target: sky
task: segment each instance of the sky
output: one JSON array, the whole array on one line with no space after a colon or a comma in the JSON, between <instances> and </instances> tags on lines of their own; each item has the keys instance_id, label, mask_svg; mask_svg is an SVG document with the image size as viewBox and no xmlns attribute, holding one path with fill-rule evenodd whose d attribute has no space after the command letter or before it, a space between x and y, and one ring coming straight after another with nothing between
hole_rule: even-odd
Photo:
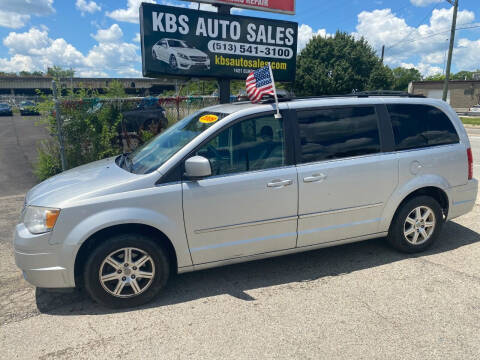
<instances>
[{"instance_id":1,"label":"sky","mask_svg":"<svg viewBox=\"0 0 480 360\"><path fill-rule=\"evenodd\" d=\"M54 65L74 69L77 77L141 77L141 55L139 38L138 9L141 0L0 0L0 71L8 72L31 71L43 71ZM299 22L299 52L314 35L330 36L338 30L350 33L357 37L364 37L380 55L382 45L385 45L385 63L390 66L416 67L425 76L443 72L453 10L451 4L444 0L296 0L296 15L286 15L240 9L234 9L234 14L281 19ZM480 0L460 0L452 68L452 72L480 69ZM198 4L186 1L166 0L142 0L160 4L197 8ZM214 7L202 4L202 9L213 11Z\"/></svg>"}]
</instances>

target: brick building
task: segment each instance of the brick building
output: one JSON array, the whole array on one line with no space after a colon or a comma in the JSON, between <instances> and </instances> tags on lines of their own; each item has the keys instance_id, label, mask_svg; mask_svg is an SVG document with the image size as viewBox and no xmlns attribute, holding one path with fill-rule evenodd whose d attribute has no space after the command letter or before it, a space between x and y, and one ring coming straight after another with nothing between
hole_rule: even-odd
<instances>
[{"instance_id":1,"label":"brick building","mask_svg":"<svg viewBox=\"0 0 480 360\"><path fill-rule=\"evenodd\" d=\"M449 83L449 89L447 98L447 102L455 109L458 111L465 111L472 106L480 103L480 80L451 80ZM409 93L416 94L421 94L428 97L442 99L444 81L416 81L409 84Z\"/></svg>"}]
</instances>

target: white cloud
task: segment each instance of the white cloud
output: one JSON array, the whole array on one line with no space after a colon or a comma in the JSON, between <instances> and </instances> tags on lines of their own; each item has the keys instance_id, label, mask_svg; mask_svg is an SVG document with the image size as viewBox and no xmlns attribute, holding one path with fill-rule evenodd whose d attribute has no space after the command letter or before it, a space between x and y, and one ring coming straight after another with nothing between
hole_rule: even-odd
<instances>
[{"instance_id":1,"label":"white cloud","mask_svg":"<svg viewBox=\"0 0 480 360\"><path fill-rule=\"evenodd\" d=\"M13 72L43 70L56 64L65 68L74 68L78 76L90 77L95 76L142 76L136 68L141 62L138 52L138 45L122 41L123 32L117 24L113 24L110 28L98 30L92 37L99 41L85 55L62 38L53 39L49 37L48 28L32 28L26 32L20 33L12 32L3 40L3 44L10 50L11 58L0 58L0 68L4 71Z\"/></svg>"},{"instance_id":2,"label":"white cloud","mask_svg":"<svg viewBox=\"0 0 480 360\"><path fill-rule=\"evenodd\" d=\"M431 4L436 3L444 2L446 0L410 0L411 3L416 6L423 7Z\"/></svg>"},{"instance_id":3,"label":"white cloud","mask_svg":"<svg viewBox=\"0 0 480 360\"><path fill-rule=\"evenodd\" d=\"M48 29L44 27L45 28L37 28L33 27L27 32L22 33L10 32L9 35L3 40L3 44L8 48L10 53L17 54L28 55L32 49L45 48L51 44L51 40L48 36Z\"/></svg>"},{"instance_id":4,"label":"white cloud","mask_svg":"<svg viewBox=\"0 0 480 360\"><path fill-rule=\"evenodd\" d=\"M139 23L139 7L142 2L151 3L155 3L155 0L127 0L127 9L119 9L106 13L107 16L122 22Z\"/></svg>"},{"instance_id":5,"label":"white cloud","mask_svg":"<svg viewBox=\"0 0 480 360\"><path fill-rule=\"evenodd\" d=\"M29 15L25 15L19 14L13 12L3 11L0 10L0 27L4 27L16 29L25 26L28 21L30 20L30 16Z\"/></svg>"},{"instance_id":6,"label":"white cloud","mask_svg":"<svg viewBox=\"0 0 480 360\"><path fill-rule=\"evenodd\" d=\"M114 42L118 41L123 37L123 33L121 29L118 24L113 24L110 28L104 29L99 29L96 34L91 34L92 37L100 43L107 42Z\"/></svg>"},{"instance_id":7,"label":"white cloud","mask_svg":"<svg viewBox=\"0 0 480 360\"><path fill-rule=\"evenodd\" d=\"M53 5L53 0L14 0L16 1L8 0L0 0L0 27L4 27L16 29L25 26L30 19L31 15L42 16L49 15L55 12Z\"/></svg>"},{"instance_id":8,"label":"white cloud","mask_svg":"<svg viewBox=\"0 0 480 360\"><path fill-rule=\"evenodd\" d=\"M140 43L140 33L135 33L135 35L132 39L132 41L136 43Z\"/></svg>"},{"instance_id":9,"label":"white cloud","mask_svg":"<svg viewBox=\"0 0 480 360\"><path fill-rule=\"evenodd\" d=\"M85 60L85 63L89 68L106 69L112 70L118 72L132 67L132 64L141 64L141 58L137 52L138 46L130 43L100 43L94 46L89 52Z\"/></svg>"},{"instance_id":10,"label":"white cloud","mask_svg":"<svg viewBox=\"0 0 480 360\"><path fill-rule=\"evenodd\" d=\"M212 5L208 4L200 4L200 10L215 12L217 12L218 8ZM191 2L188 7L191 9L193 9L197 10L198 8L198 3Z\"/></svg>"},{"instance_id":11,"label":"white cloud","mask_svg":"<svg viewBox=\"0 0 480 360\"><path fill-rule=\"evenodd\" d=\"M82 70L77 72L76 72L75 76L80 77L89 78L108 77L108 74L102 71L90 70Z\"/></svg>"},{"instance_id":12,"label":"white cloud","mask_svg":"<svg viewBox=\"0 0 480 360\"><path fill-rule=\"evenodd\" d=\"M0 0L0 7L3 11L7 11L21 14L42 16L49 15L55 12L53 6L53 0Z\"/></svg>"},{"instance_id":13,"label":"white cloud","mask_svg":"<svg viewBox=\"0 0 480 360\"><path fill-rule=\"evenodd\" d=\"M462 38L458 40L458 45L455 49L453 54L455 61L457 67L463 70L472 71L476 70L480 68L480 39L472 40Z\"/></svg>"},{"instance_id":14,"label":"white cloud","mask_svg":"<svg viewBox=\"0 0 480 360\"><path fill-rule=\"evenodd\" d=\"M298 52L300 52L314 36L330 37L332 35L327 33L325 29L320 29L315 32L314 31L309 25L303 24L299 26L298 31L298 43L297 48Z\"/></svg>"},{"instance_id":15,"label":"white cloud","mask_svg":"<svg viewBox=\"0 0 480 360\"><path fill-rule=\"evenodd\" d=\"M0 68L5 72L12 72L27 71L31 71L38 70L37 66L33 64L33 59L29 56L22 55L16 54L9 59L4 58L0 58ZM44 69L39 69L42 70Z\"/></svg>"},{"instance_id":16,"label":"white cloud","mask_svg":"<svg viewBox=\"0 0 480 360\"><path fill-rule=\"evenodd\" d=\"M442 68L421 62L416 65L412 63L402 63L398 65L407 69L411 68L415 68L420 71L419 72L425 76L440 74L443 72Z\"/></svg>"},{"instance_id":17,"label":"white cloud","mask_svg":"<svg viewBox=\"0 0 480 360\"><path fill-rule=\"evenodd\" d=\"M82 16L86 13L91 13L91 14L101 10L101 8L95 1L81 0L77 0L75 4L75 7L81 12Z\"/></svg>"},{"instance_id":18,"label":"white cloud","mask_svg":"<svg viewBox=\"0 0 480 360\"><path fill-rule=\"evenodd\" d=\"M446 39L449 35L453 8L433 9L428 25L424 24L417 27L409 26L404 19L398 17L388 9L361 12L358 16L358 23L354 35L357 37L364 36L376 51L380 52L382 45L385 45L385 63L396 67L410 58L418 56L421 60L418 66L422 68L424 74L428 74L441 68L433 65L443 63L443 55L447 45ZM458 11L457 26L473 22L475 16L473 12L466 10ZM455 57L456 64L461 64Z\"/></svg>"}]
</instances>

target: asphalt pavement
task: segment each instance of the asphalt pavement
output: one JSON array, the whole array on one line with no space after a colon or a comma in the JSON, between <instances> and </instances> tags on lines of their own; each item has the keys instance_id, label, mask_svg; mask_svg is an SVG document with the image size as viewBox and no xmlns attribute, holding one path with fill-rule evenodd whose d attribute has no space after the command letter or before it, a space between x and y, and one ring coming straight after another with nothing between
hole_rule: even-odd
<instances>
[{"instance_id":1,"label":"asphalt pavement","mask_svg":"<svg viewBox=\"0 0 480 360\"><path fill-rule=\"evenodd\" d=\"M17 115L6 117L0 117L0 197L16 195L22 195L30 188L38 182L33 172L33 165L37 160L37 148L42 140L48 139L49 135L45 127L37 123L41 119L37 116L24 116Z\"/></svg>"},{"instance_id":2,"label":"asphalt pavement","mask_svg":"<svg viewBox=\"0 0 480 360\"><path fill-rule=\"evenodd\" d=\"M29 183L25 180L0 200L0 359L144 358L167 359L250 359L254 358L283 359L479 359L480 350L480 196L477 201L473 212L446 224L437 244L425 253L407 256L393 250L381 239L181 275L171 280L167 288L154 302L138 309L123 311L110 311L92 302L82 293L53 293L32 287L23 280L20 271L15 267L12 255L11 234L23 201L23 196L14 196L14 190L21 194ZM475 175L480 178L480 130L469 130L475 161ZM18 156L18 161L30 162L28 154L15 154L9 156ZM8 140L15 146L14 138Z\"/></svg>"}]
</instances>

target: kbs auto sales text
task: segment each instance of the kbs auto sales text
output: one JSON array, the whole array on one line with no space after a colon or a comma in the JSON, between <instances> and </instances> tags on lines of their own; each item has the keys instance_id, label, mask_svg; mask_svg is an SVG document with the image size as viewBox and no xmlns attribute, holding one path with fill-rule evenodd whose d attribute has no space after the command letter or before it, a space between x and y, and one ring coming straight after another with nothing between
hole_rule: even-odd
<instances>
[{"instance_id":1,"label":"kbs auto sales text","mask_svg":"<svg viewBox=\"0 0 480 360\"><path fill-rule=\"evenodd\" d=\"M256 25L258 24L249 23L246 28L246 40L253 43L261 43L275 45L285 45L290 46L294 44L295 38L295 30L291 27ZM195 35L216 39L216 38L238 40L242 37L242 29L240 23L236 21L223 20L199 17L195 29ZM186 15L179 15L178 18L175 14L159 12L152 12L152 19L153 31L158 31L166 33L178 33L185 35L190 34L190 18Z\"/></svg>"}]
</instances>

